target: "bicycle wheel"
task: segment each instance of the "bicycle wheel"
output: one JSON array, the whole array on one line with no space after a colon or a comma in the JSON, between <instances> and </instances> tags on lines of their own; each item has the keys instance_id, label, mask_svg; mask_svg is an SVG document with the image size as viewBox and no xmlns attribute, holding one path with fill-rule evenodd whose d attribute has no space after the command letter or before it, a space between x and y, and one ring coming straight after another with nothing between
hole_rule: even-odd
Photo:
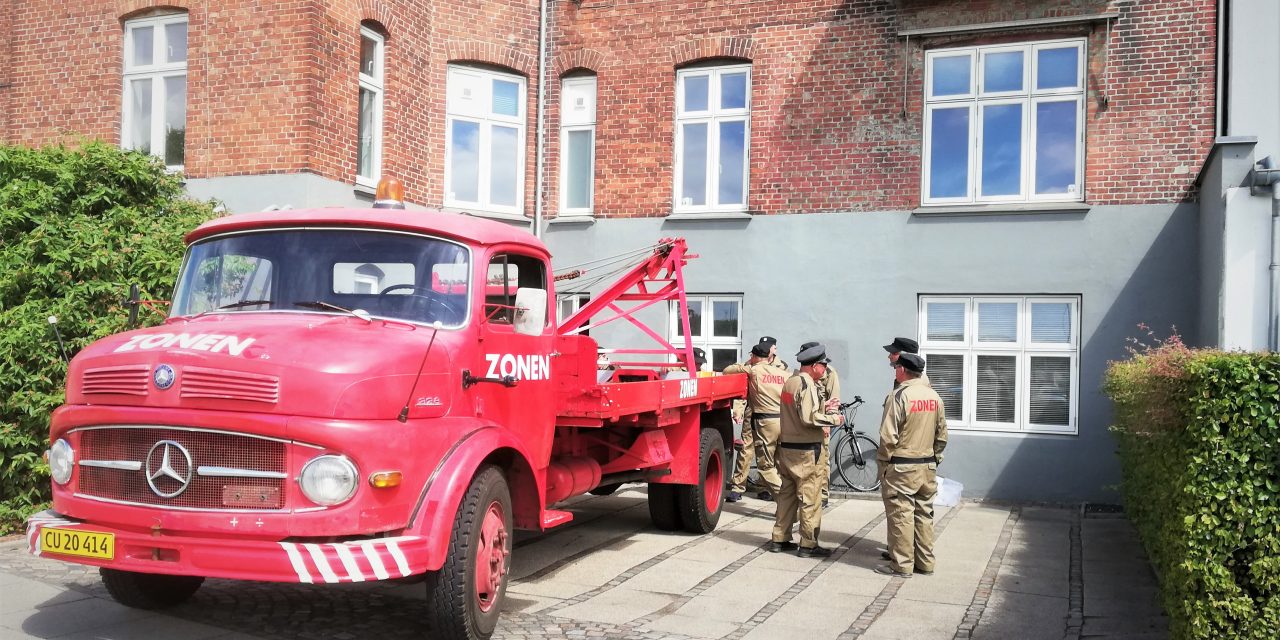
<instances>
[{"instance_id":1,"label":"bicycle wheel","mask_svg":"<svg viewBox=\"0 0 1280 640\"><path fill-rule=\"evenodd\" d=\"M867 492L877 490L880 484L876 454L879 445L868 436L860 433L843 438L834 450L831 461L844 483L856 491Z\"/></svg>"}]
</instances>

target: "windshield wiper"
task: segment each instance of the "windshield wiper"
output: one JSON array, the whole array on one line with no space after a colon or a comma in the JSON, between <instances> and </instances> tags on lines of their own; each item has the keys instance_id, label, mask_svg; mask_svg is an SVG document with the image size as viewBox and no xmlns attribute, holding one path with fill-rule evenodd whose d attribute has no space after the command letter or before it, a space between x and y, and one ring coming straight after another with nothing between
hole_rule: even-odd
<instances>
[{"instance_id":1,"label":"windshield wiper","mask_svg":"<svg viewBox=\"0 0 1280 640\"><path fill-rule=\"evenodd\" d=\"M240 308L250 306L254 306L274 303L270 300L243 300L237 302L229 303L215 308L211 308L189 317L185 319L189 321L213 313L220 311Z\"/></svg>"},{"instance_id":2,"label":"windshield wiper","mask_svg":"<svg viewBox=\"0 0 1280 640\"><path fill-rule=\"evenodd\" d=\"M366 311L362 310L352 310L323 301L294 301L293 305L305 308L331 310L342 312L363 320L372 324L372 319Z\"/></svg>"}]
</instances>

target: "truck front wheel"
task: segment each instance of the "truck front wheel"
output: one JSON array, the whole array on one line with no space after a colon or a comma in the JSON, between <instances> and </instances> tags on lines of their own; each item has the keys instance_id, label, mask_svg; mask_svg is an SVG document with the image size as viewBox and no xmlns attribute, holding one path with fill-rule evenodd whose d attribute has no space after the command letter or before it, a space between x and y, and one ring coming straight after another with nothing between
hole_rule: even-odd
<instances>
[{"instance_id":1,"label":"truck front wheel","mask_svg":"<svg viewBox=\"0 0 1280 640\"><path fill-rule=\"evenodd\" d=\"M699 483L695 485L678 485L677 500L679 513L685 530L694 533L709 533L715 529L722 510L726 471L723 440L717 430L705 428L700 433Z\"/></svg>"},{"instance_id":2,"label":"truck front wheel","mask_svg":"<svg viewBox=\"0 0 1280 640\"><path fill-rule=\"evenodd\" d=\"M435 638L470 640L490 637L495 629L503 602L510 564L513 528L509 487L505 477L497 467L487 466L481 469L473 479L456 514L445 563L440 570L428 574L426 582L429 607L429 622Z\"/></svg>"},{"instance_id":3,"label":"truck front wheel","mask_svg":"<svg viewBox=\"0 0 1280 640\"><path fill-rule=\"evenodd\" d=\"M189 599L202 585L204 578L196 576L182 576L159 574L149 574L104 568L100 568L100 576L105 587L114 600L126 606L134 608L148 610L165 608L177 605Z\"/></svg>"}]
</instances>

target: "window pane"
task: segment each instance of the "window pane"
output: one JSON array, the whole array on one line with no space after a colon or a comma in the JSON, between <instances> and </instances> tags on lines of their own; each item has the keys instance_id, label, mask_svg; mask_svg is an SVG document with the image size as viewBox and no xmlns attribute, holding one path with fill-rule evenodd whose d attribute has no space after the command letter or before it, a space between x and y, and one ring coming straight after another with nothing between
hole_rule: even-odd
<instances>
[{"instance_id":1,"label":"window pane","mask_svg":"<svg viewBox=\"0 0 1280 640\"><path fill-rule=\"evenodd\" d=\"M732 121L730 122L721 122L719 126L719 151L720 155L719 174L718 204L744 204L744 186L743 181L745 170L746 123L742 121Z\"/></svg>"},{"instance_id":2,"label":"window pane","mask_svg":"<svg viewBox=\"0 0 1280 640\"><path fill-rule=\"evenodd\" d=\"M1072 343L1072 336L1071 305L1067 303L1033 303L1031 305L1031 341L1037 343Z\"/></svg>"},{"instance_id":3,"label":"window pane","mask_svg":"<svg viewBox=\"0 0 1280 640\"><path fill-rule=\"evenodd\" d=\"M713 320L712 335L716 337L738 338L739 307L738 303L733 301L712 301Z\"/></svg>"},{"instance_id":4,"label":"window pane","mask_svg":"<svg viewBox=\"0 0 1280 640\"><path fill-rule=\"evenodd\" d=\"M978 306L978 342L1017 342L1018 303L1002 303L980 302Z\"/></svg>"},{"instance_id":5,"label":"window pane","mask_svg":"<svg viewBox=\"0 0 1280 640\"><path fill-rule=\"evenodd\" d=\"M711 366L714 371L723 371L724 368L738 361L738 352L736 348L715 348L711 350Z\"/></svg>"},{"instance_id":6,"label":"window pane","mask_svg":"<svg viewBox=\"0 0 1280 640\"><path fill-rule=\"evenodd\" d=\"M965 303L929 302L926 308L926 318L927 330L926 341L937 341L964 342L965 310Z\"/></svg>"},{"instance_id":7,"label":"window pane","mask_svg":"<svg viewBox=\"0 0 1280 640\"><path fill-rule=\"evenodd\" d=\"M519 104L518 99L519 83L494 79L492 85L492 112L496 115L510 116L514 117L519 115Z\"/></svg>"},{"instance_id":8,"label":"window pane","mask_svg":"<svg viewBox=\"0 0 1280 640\"><path fill-rule=\"evenodd\" d=\"M702 318L702 301L689 299L687 303L689 315L690 329L693 337L700 337L702 334L701 330ZM676 329L677 336L684 337L683 328L677 316ZM673 313L678 314L678 305L673 305Z\"/></svg>"},{"instance_id":9,"label":"window pane","mask_svg":"<svg viewBox=\"0 0 1280 640\"><path fill-rule=\"evenodd\" d=\"M165 95L165 163L169 166L184 165L186 99L186 76L173 76L164 79Z\"/></svg>"},{"instance_id":10,"label":"window pane","mask_svg":"<svg viewBox=\"0 0 1280 640\"><path fill-rule=\"evenodd\" d=\"M945 417L949 420L959 421L963 419L964 398L963 393L964 386L963 375L964 356L959 354L927 354L926 372L932 387L939 395L944 403Z\"/></svg>"},{"instance_id":11,"label":"window pane","mask_svg":"<svg viewBox=\"0 0 1280 640\"><path fill-rule=\"evenodd\" d=\"M360 73L377 79L380 74L377 65L378 42L371 38L362 36L361 40Z\"/></svg>"},{"instance_id":12,"label":"window pane","mask_svg":"<svg viewBox=\"0 0 1280 640\"><path fill-rule=\"evenodd\" d=\"M455 119L451 126L450 163L450 196L453 200L467 202L479 202L479 124Z\"/></svg>"},{"instance_id":13,"label":"window pane","mask_svg":"<svg viewBox=\"0 0 1280 640\"><path fill-rule=\"evenodd\" d=\"M708 110L709 77L705 75L683 76L684 98L683 111L704 111Z\"/></svg>"},{"instance_id":14,"label":"window pane","mask_svg":"<svg viewBox=\"0 0 1280 640\"><path fill-rule=\"evenodd\" d=\"M1024 57L1022 50L988 54L983 57L983 92L992 92L1023 91Z\"/></svg>"},{"instance_id":15,"label":"window pane","mask_svg":"<svg viewBox=\"0 0 1280 640\"><path fill-rule=\"evenodd\" d=\"M970 93L971 85L971 54L966 54L957 56L935 57L932 61L933 66L932 81L932 95L936 97L952 95L962 95Z\"/></svg>"},{"instance_id":16,"label":"window pane","mask_svg":"<svg viewBox=\"0 0 1280 640\"><path fill-rule=\"evenodd\" d=\"M982 110L983 123L982 144L982 177L981 192L983 196L1016 195L1021 194L1022 120L1022 105L1018 104L985 106Z\"/></svg>"},{"instance_id":17,"label":"window pane","mask_svg":"<svg viewBox=\"0 0 1280 640\"><path fill-rule=\"evenodd\" d=\"M684 206L701 206L706 204L707 136L707 123L682 124L681 186L680 203Z\"/></svg>"},{"instance_id":18,"label":"window pane","mask_svg":"<svg viewBox=\"0 0 1280 640\"><path fill-rule=\"evenodd\" d=\"M139 79L130 81L131 115L129 148L134 149L147 154L151 154L152 105L153 99L151 79Z\"/></svg>"},{"instance_id":19,"label":"window pane","mask_svg":"<svg viewBox=\"0 0 1280 640\"><path fill-rule=\"evenodd\" d=\"M745 72L726 74L721 76L720 109L738 109L745 108L747 103L747 76Z\"/></svg>"},{"instance_id":20,"label":"window pane","mask_svg":"<svg viewBox=\"0 0 1280 640\"><path fill-rule=\"evenodd\" d=\"M1078 63L1079 49L1073 46L1068 48L1042 49L1037 52L1037 89L1074 88L1079 86L1078 71Z\"/></svg>"},{"instance_id":21,"label":"window pane","mask_svg":"<svg viewBox=\"0 0 1280 640\"><path fill-rule=\"evenodd\" d=\"M154 60L153 56L154 52L154 27L146 26L132 29L133 54L132 62L134 66L151 65Z\"/></svg>"},{"instance_id":22,"label":"window pane","mask_svg":"<svg viewBox=\"0 0 1280 640\"><path fill-rule=\"evenodd\" d=\"M519 164L518 128L494 126L491 132L491 145L490 200L491 204L506 206L515 206L517 201L518 168Z\"/></svg>"},{"instance_id":23,"label":"window pane","mask_svg":"<svg viewBox=\"0 0 1280 640\"><path fill-rule=\"evenodd\" d=\"M930 136L930 178L929 197L934 198L966 197L968 193L969 107L933 109Z\"/></svg>"},{"instance_id":24,"label":"window pane","mask_svg":"<svg viewBox=\"0 0 1280 640\"><path fill-rule=\"evenodd\" d=\"M1039 425L1070 426L1070 358L1060 357L1045 357L1031 356L1030 361L1030 423Z\"/></svg>"},{"instance_id":25,"label":"window pane","mask_svg":"<svg viewBox=\"0 0 1280 640\"><path fill-rule=\"evenodd\" d=\"M188 26L186 22L181 22L172 24L165 25L165 35L167 44L166 61L172 63L187 61L187 36Z\"/></svg>"},{"instance_id":26,"label":"window pane","mask_svg":"<svg viewBox=\"0 0 1280 640\"><path fill-rule=\"evenodd\" d=\"M1016 368L1016 356L1003 356L977 355L976 417L978 421L1013 423L1015 418Z\"/></svg>"},{"instance_id":27,"label":"window pane","mask_svg":"<svg viewBox=\"0 0 1280 640\"><path fill-rule=\"evenodd\" d=\"M358 125L358 146L357 175L373 178L373 134L375 126L374 119L376 104L376 92L361 88L360 95Z\"/></svg>"},{"instance_id":28,"label":"window pane","mask_svg":"<svg viewBox=\"0 0 1280 640\"><path fill-rule=\"evenodd\" d=\"M566 207L572 209L583 209L591 207L591 189L592 185L591 164L593 131L589 130L568 131L566 140L565 187L566 191L565 198Z\"/></svg>"},{"instance_id":29,"label":"window pane","mask_svg":"<svg viewBox=\"0 0 1280 640\"><path fill-rule=\"evenodd\" d=\"M1036 104L1035 194L1077 194L1076 182L1077 154L1077 102L1073 100L1064 102L1042 102Z\"/></svg>"}]
</instances>

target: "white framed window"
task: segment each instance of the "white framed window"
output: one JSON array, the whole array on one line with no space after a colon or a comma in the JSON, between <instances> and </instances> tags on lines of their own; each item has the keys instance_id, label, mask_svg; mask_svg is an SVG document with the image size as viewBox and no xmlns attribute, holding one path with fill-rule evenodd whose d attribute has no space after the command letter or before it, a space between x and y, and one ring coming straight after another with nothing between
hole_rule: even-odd
<instances>
[{"instance_id":1,"label":"white framed window","mask_svg":"<svg viewBox=\"0 0 1280 640\"><path fill-rule=\"evenodd\" d=\"M746 211L748 194L751 91L751 65L688 68L677 72L676 111L674 212L716 212Z\"/></svg>"},{"instance_id":2,"label":"white framed window","mask_svg":"<svg viewBox=\"0 0 1280 640\"><path fill-rule=\"evenodd\" d=\"M579 310L589 302L591 298L589 293L577 292L572 292L568 293L557 293L558 314L557 318L558 324L563 323L568 318ZM579 331L579 335L590 335L589 330Z\"/></svg>"},{"instance_id":3,"label":"white framed window","mask_svg":"<svg viewBox=\"0 0 1280 640\"><path fill-rule=\"evenodd\" d=\"M926 51L922 205L1084 200L1084 139L1086 47L1083 38L1010 45L995 45Z\"/></svg>"},{"instance_id":4,"label":"white framed window","mask_svg":"<svg viewBox=\"0 0 1280 640\"><path fill-rule=\"evenodd\" d=\"M932 387L942 396L949 427L959 429L1021 433L1078 434L1080 296L921 296L919 312L919 341Z\"/></svg>"},{"instance_id":5,"label":"white framed window","mask_svg":"<svg viewBox=\"0 0 1280 640\"><path fill-rule=\"evenodd\" d=\"M382 149L383 111L385 87L385 38L375 30L362 26L360 31L358 134L356 183L368 187L375 187L381 175Z\"/></svg>"},{"instance_id":6,"label":"white framed window","mask_svg":"<svg viewBox=\"0 0 1280 640\"><path fill-rule=\"evenodd\" d=\"M686 295L689 312L690 332L694 347L702 348L705 352L709 363L714 370L721 371L727 366L740 361L742 344L742 296L738 294L720 294L716 295ZM669 306L669 318L668 335L671 342L678 347L682 344L684 335L680 321L678 302L672 301Z\"/></svg>"},{"instance_id":7,"label":"white framed window","mask_svg":"<svg viewBox=\"0 0 1280 640\"><path fill-rule=\"evenodd\" d=\"M184 167L187 87L188 19L186 14L169 14L126 21L124 28L123 92L121 146L160 157L170 170L180 170Z\"/></svg>"},{"instance_id":8,"label":"white framed window","mask_svg":"<svg viewBox=\"0 0 1280 640\"><path fill-rule=\"evenodd\" d=\"M523 190L526 125L525 110L526 80L520 76L467 66L449 65L447 87L445 206L514 214L520 214Z\"/></svg>"},{"instance_id":9,"label":"white framed window","mask_svg":"<svg viewBox=\"0 0 1280 640\"><path fill-rule=\"evenodd\" d=\"M591 215L593 208L593 196L597 79L593 76L568 78L562 82L561 127L561 180L560 184L561 202L560 213L566 215Z\"/></svg>"}]
</instances>

